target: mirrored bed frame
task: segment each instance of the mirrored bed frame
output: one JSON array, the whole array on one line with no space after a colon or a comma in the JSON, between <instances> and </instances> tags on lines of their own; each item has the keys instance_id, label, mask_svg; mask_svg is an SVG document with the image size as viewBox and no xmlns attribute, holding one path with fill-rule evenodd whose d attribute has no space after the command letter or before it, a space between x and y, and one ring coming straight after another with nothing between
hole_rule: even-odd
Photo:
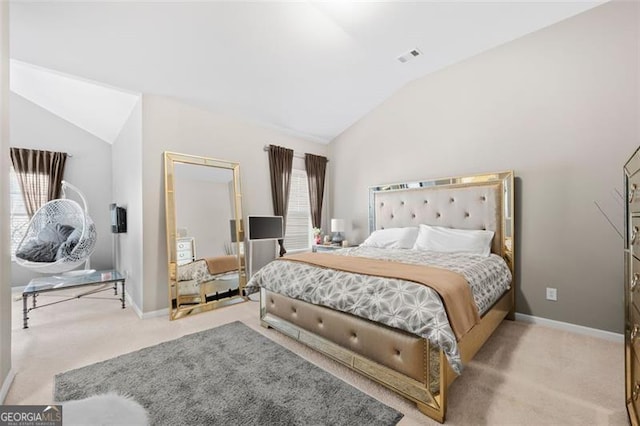
<instances>
[{"instance_id":1,"label":"mirrored bed frame","mask_svg":"<svg viewBox=\"0 0 640 426\"><path fill-rule=\"evenodd\" d=\"M421 337L345 313L273 293L262 288L260 304L261 325L271 327L311 347L416 403L421 412L440 422L444 422L447 408L447 389L457 376L451 368L443 352ZM514 192L513 171L503 172L371 187L369 191L369 231L386 228L413 226L420 224L443 226L461 229L487 229L495 232L491 251L503 257L514 277ZM463 364L468 363L505 317L514 320L515 310L515 276L511 285L473 328L457 342Z\"/></svg>"}]
</instances>

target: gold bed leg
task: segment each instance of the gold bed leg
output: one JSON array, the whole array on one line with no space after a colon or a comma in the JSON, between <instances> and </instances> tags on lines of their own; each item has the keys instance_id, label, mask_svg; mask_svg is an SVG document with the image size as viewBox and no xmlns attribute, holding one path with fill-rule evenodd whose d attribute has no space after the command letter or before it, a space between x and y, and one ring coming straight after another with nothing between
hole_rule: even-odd
<instances>
[{"instance_id":1,"label":"gold bed leg","mask_svg":"<svg viewBox=\"0 0 640 426\"><path fill-rule=\"evenodd\" d=\"M261 326L268 329L271 328L272 328L269 324L264 321L260 321Z\"/></svg>"},{"instance_id":2,"label":"gold bed leg","mask_svg":"<svg viewBox=\"0 0 640 426\"><path fill-rule=\"evenodd\" d=\"M448 377L448 370L450 367L442 350L439 350L439 393L434 398L432 404L428 404L414 400L419 411L424 414L440 423L444 423L446 411L447 399L447 392L449 384ZM427 361L427 368L425 372L427 373L426 381L427 387L431 381L429 375L430 368L428 366L430 362L430 345L428 341L425 341L425 346L426 350L425 355Z\"/></svg>"}]
</instances>

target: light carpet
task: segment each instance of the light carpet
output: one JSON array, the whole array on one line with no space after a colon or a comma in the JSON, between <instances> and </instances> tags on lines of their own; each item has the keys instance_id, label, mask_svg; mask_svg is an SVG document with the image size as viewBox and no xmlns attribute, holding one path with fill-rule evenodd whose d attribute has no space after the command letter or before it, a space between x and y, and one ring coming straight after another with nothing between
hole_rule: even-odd
<instances>
[{"instance_id":1,"label":"light carpet","mask_svg":"<svg viewBox=\"0 0 640 426\"><path fill-rule=\"evenodd\" d=\"M447 425L628 425L624 401L624 344L516 321L504 321L452 386L448 401ZM418 411L413 403L280 333L260 327L258 303L248 302L170 322L166 315L140 320L129 306L124 311L112 300L82 298L32 311L28 330L22 330L21 301L12 303L12 363L16 376L5 400L5 404L49 404L53 402L53 378L56 374L98 362L186 335L238 320L380 401L404 414L397 426L439 425Z\"/></svg>"},{"instance_id":2,"label":"light carpet","mask_svg":"<svg viewBox=\"0 0 640 426\"><path fill-rule=\"evenodd\" d=\"M239 321L189 335L112 359L60 374L55 377L55 401L73 400L110 392L128 395L145 407L152 425L176 425L181 424L204 425L357 425L395 425L403 415L365 394L249 328Z\"/></svg>"}]
</instances>

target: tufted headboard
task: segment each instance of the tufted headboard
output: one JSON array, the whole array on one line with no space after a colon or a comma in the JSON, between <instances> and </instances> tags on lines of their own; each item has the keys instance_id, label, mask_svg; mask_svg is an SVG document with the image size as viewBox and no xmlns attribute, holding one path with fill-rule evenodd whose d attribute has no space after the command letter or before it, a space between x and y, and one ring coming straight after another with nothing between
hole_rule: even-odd
<instances>
[{"instance_id":1,"label":"tufted headboard","mask_svg":"<svg viewBox=\"0 0 640 426\"><path fill-rule=\"evenodd\" d=\"M495 231L491 252L504 256L510 268L513 251L513 172L508 172L486 174L388 185L371 186L369 193L369 232L379 229L412 226L423 224L463 229L481 229Z\"/></svg>"}]
</instances>

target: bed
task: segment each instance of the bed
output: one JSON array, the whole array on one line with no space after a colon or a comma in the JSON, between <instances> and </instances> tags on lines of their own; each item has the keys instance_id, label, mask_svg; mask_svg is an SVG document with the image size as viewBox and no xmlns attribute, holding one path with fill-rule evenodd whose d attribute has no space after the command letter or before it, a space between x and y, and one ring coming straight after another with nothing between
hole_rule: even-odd
<instances>
[{"instance_id":1,"label":"bed","mask_svg":"<svg viewBox=\"0 0 640 426\"><path fill-rule=\"evenodd\" d=\"M258 271L247 286L249 292L259 289L261 323L294 338L413 401L421 412L440 422L445 420L449 386L505 317L513 320L515 308L514 271L513 172L502 172L373 187L369 191L369 229L373 236L396 231L406 233L415 228L420 231L412 248L396 244L391 249L368 246L338 250L332 254L322 253L296 255L273 262ZM422 231L434 229L491 234L486 253L433 253L428 239Z\"/></svg>"},{"instance_id":2,"label":"bed","mask_svg":"<svg viewBox=\"0 0 640 426\"><path fill-rule=\"evenodd\" d=\"M239 284L238 263L237 256L233 255L225 255L221 256L209 257L196 260L182 265L178 265L177 270L177 304L184 305L201 303L205 303L212 300L217 300L237 295L239 291Z\"/></svg>"}]
</instances>

